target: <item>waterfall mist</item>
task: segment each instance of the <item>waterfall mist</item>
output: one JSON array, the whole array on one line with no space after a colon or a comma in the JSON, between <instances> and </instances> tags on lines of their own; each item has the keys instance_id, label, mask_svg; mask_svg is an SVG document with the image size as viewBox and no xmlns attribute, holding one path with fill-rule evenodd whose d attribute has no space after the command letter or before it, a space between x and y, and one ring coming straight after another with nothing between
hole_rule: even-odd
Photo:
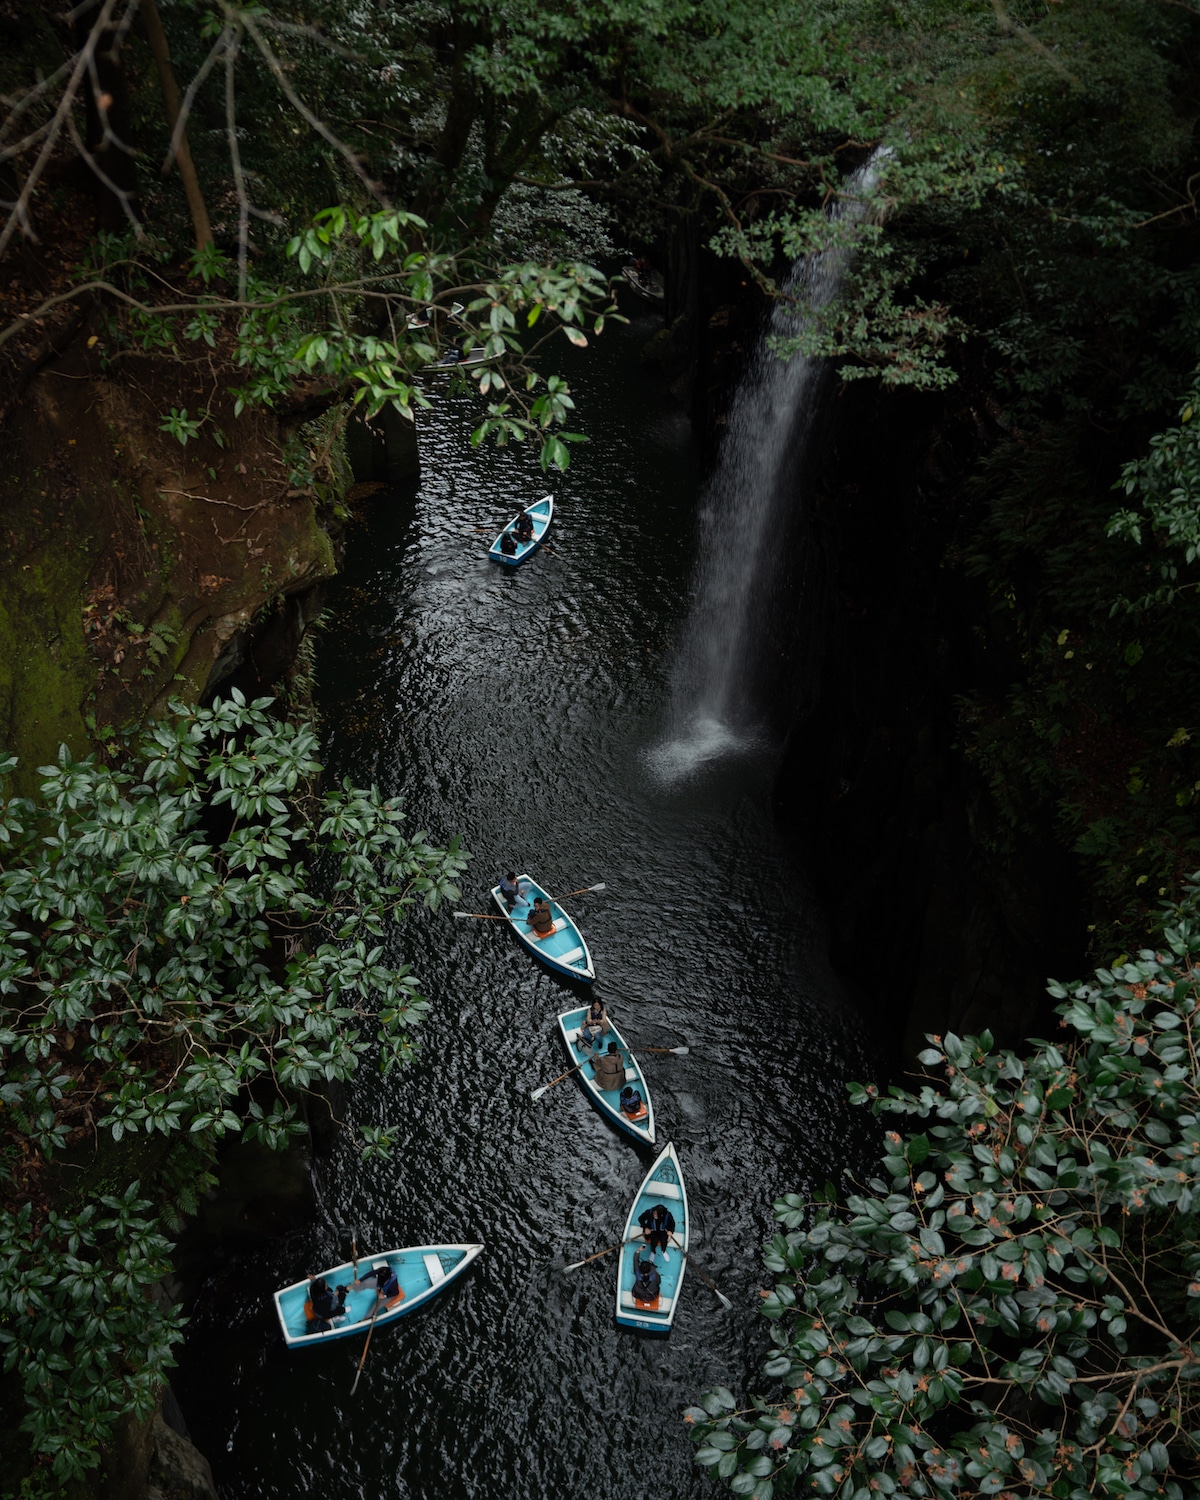
<instances>
[{"instance_id":1,"label":"waterfall mist","mask_svg":"<svg viewBox=\"0 0 1200 1500\"><path fill-rule=\"evenodd\" d=\"M699 550L692 605L674 671L665 733L649 758L663 780L681 780L710 760L758 745L766 738L760 686L771 677L762 660L769 643L763 639L784 567L789 521L827 367L824 361L797 354L785 361L772 352L772 341L796 336L836 294L851 259L850 249L831 243L827 250L799 259L783 288L793 300L778 300L733 400L716 468L702 501ZM879 151L849 179L846 193L830 211L831 222L862 219L885 152Z\"/></svg>"}]
</instances>

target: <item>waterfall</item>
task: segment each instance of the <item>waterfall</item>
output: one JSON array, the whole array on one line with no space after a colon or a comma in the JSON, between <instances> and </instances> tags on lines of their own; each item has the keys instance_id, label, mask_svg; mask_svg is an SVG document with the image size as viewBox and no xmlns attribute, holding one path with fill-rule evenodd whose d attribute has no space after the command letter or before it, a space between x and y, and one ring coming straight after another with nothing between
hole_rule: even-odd
<instances>
[{"instance_id":1,"label":"waterfall","mask_svg":"<svg viewBox=\"0 0 1200 1500\"><path fill-rule=\"evenodd\" d=\"M773 340L793 337L835 296L852 253L832 237L828 248L798 260L783 288L792 300L778 300L733 401L717 465L702 502L699 557L692 606L675 667L665 737L652 753L653 766L665 780L678 780L714 758L756 745L764 736L755 687L761 650L760 629L770 615L773 593L780 575L790 510L826 371L825 361L797 355L783 361L772 351ZM862 219L886 150L880 150L852 176L830 214L831 221Z\"/></svg>"}]
</instances>

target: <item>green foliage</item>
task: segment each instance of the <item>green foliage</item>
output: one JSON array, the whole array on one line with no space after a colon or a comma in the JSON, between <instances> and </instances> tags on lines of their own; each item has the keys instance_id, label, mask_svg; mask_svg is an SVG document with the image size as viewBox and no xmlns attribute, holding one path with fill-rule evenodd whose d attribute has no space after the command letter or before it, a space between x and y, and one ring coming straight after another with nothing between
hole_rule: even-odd
<instances>
[{"instance_id":1,"label":"green foliage","mask_svg":"<svg viewBox=\"0 0 1200 1500\"><path fill-rule=\"evenodd\" d=\"M1149 1495L1185 1500L1200 1479L1200 1358L1192 1344L1200 1308L1200 967L1200 876L1177 906L1166 909L1161 943L1075 987L1052 985L1068 1035L1061 1043L1031 1042L1028 1057L993 1050L991 1038L934 1037L920 1061L940 1073L915 1091L851 1087L855 1100L914 1123L887 1132L881 1174L836 1206L789 1195L775 1205L781 1229L766 1248L765 1263L776 1279L762 1309L773 1325L768 1392L740 1410L731 1393L719 1388L688 1412L701 1463L758 1500L795 1489L857 1500L876 1494L1053 1496L1058 1500Z\"/></svg>"},{"instance_id":2,"label":"green foliage","mask_svg":"<svg viewBox=\"0 0 1200 1500\"><path fill-rule=\"evenodd\" d=\"M459 898L455 877L467 861L456 840L445 850L402 832L396 805L348 784L314 798L315 740L310 731L274 721L266 698L249 704L237 694L209 709L174 708L116 768L61 756L43 769L41 801L12 797L0 803L0 1061L0 1094L11 1139L20 1136L49 1160L87 1129L122 1144L167 1137L185 1169L156 1185L157 1212L174 1221L193 1204L211 1144L232 1131L277 1148L303 1129L296 1103L304 1093L347 1078L376 1054L384 1073L413 1056L411 1031L427 1008L407 967L384 956L388 928L408 907ZM164 1274L169 1247L135 1182L124 1195L72 1213L46 1213L28 1198L0 1229L0 1334L8 1369L19 1368L29 1406L24 1426L63 1480L92 1465L121 1411L146 1412L178 1335L178 1319L147 1299L146 1289ZM363 1135L364 1148L385 1153L397 1128L385 1125Z\"/></svg>"},{"instance_id":3,"label":"green foliage","mask_svg":"<svg viewBox=\"0 0 1200 1500\"><path fill-rule=\"evenodd\" d=\"M183 1337L180 1310L164 1305L150 1292L169 1271L169 1245L136 1180L120 1195L105 1195L70 1217L51 1212L36 1221L30 1203L0 1218L0 1337L6 1370L19 1369L27 1406L24 1428L37 1452L50 1458L58 1481L78 1478L97 1465L100 1447L112 1439L118 1419L126 1413L145 1418L152 1411L172 1360L171 1349Z\"/></svg>"},{"instance_id":4,"label":"green foliage","mask_svg":"<svg viewBox=\"0 0 1200 1500\"><path fill-rule=\"evenodd\" d=\"M1141 508L1120 510L1109 522L1108 534L1142 543L1144 527L1163 550L1173 554L1182 553L1184 567L1200 558L1200 422L1193 421L1200 402L1200 377L1180 410L1178 425L1155 435L1150 442L1148 455L1125 464L1119 483L1127 496L1136 497ZM1145 609L1154 604L1172 602L1183 587L1194 588L1196 583L1181 583L1178 557L1169 557L1159 563L1160 587L1127 607Z\"/></svg>"}]
</instances>

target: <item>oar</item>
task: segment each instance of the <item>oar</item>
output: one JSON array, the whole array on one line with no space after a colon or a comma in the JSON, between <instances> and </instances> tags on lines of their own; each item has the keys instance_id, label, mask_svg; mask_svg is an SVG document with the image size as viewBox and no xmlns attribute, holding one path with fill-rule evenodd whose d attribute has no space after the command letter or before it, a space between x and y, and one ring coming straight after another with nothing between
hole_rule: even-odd
<instances>
[{"instance_id":1,"label":"oar","mask_svg":"<svg viewBox=\"0 0 1200 1500\"><path fill-rule=\"evenodd\" d=\"M623 1240L617 1244L606 1248L578 1262L565 1266L564 1271L569 1272L576 1270L597 1259L608 1255L628 1244L633 1244L637 1241L629 1240Z\"/></svg>"},{"instance_id":2,"label":"oar","mask_svg":"<svg viewBox=\"0 0 1200 1500\"><path fill-rule=\"evenodd\" d=\"M531 1100L536 1101L551 1088L583 1067L592 1058L588 1057L545 1085L540 1087L531 1093Z\"/></svg>"},{"instance_id":3,"label":"oar","mask_svg":"<svg viewBox=\"0 0 1200 1500\"><path fill-rule=\"evenodd\" d=\"M375 1321L382 1300L377 1295L375 1305L372 1314L368 1332L351 1391L351 1397L355 1394L367 1355Z\"/></svg>"},{"instance_id":4,"label":"oar","mask_svg":"<svg viewBox=\"0 0 1200 1500\"><path fill-rule=\"evenodd\" d=\"M561 897L544 898L549 902L559 902L577 895L592 892L598 892L606 889L606 882L599 882L597 884L567 893Z\"/></svg>"},{"instance_id":5,"label":"oar","mask_svg":"<svg viewBox=\"0 0 1200 1500\"><path fill-rule=\"evenodd\" d=\"M358 1282L357 1260L356 1228L352 1233L352 1254L353 1276L354 1281Z\"/></svg>"},{"instance_id":6,"label":"oar","mask_svg":"<svg viewBox=\"0 0 1200 1500\"><path fill-rule=\"evenodd\" d=\"M723 1306L729 1311L733 1311L733 1305L712 1279L705 1274L698 1266L692 1266L693 1271L715 1294ZM683 1248L672 1232L670 1237L682 1257L692 1259L690 1252Z\"/></svg>"},{"instance_id":7,"label":"oar","mask_svg":"<svg viewBox=\"0 0 1200 1500\"><path fill-rule=\"evenodd\" d=\"M489 920L509 921L511 917L492 914L483 914L457 911L453 911L452 916L456 918L471 918ZM567 899L575 895L606 890L606 882L601 882L594 885L568 893L565 897L544 898L550 903Z\"/></svg>"}]
</instances>

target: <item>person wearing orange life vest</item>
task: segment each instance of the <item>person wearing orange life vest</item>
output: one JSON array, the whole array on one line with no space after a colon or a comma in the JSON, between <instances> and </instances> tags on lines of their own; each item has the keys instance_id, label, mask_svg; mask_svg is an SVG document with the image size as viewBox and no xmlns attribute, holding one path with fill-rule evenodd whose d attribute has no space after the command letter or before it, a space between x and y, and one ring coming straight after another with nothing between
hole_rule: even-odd
<instances>
[{"instance_id":1,"label":"person wearing orange life vest","mask_svg":"<svg viewBox=\"0 0 1200 1500\"><path fill-rule=\"evenodd\" d=\"M661 1279L651 1254L640 1252L634 1266L635 1276L632 1292L635 1299L645 1303L653 1303L659 1297L661 1289Z\"/></svg>"},{"instance_id":2,"label":"person wearing orange life vest","mask_svg":"<svg viewBox=\"0 0 1200 1500\"><path fill-rule=\"evenodd\" d=\"M372 1285L377 1292L378 1306L382 1307L400 1299L403 1296L396 1273L389 1262L380 1262L354 1284L356 1290Z\"/></svg>"},{"instance_id":3,"label":"person wearing orange life vest","mask_svg":"<svg viewBox=\"0 0 1200 1500\"><path fill-rule=\"evenodd\" d=\"M531 927L535 935L540 938L548 935L552 932L554 925L550 907L542 896L534 897L533 905L525 919L527 925Z\"/></svg>"}]
</instances>

